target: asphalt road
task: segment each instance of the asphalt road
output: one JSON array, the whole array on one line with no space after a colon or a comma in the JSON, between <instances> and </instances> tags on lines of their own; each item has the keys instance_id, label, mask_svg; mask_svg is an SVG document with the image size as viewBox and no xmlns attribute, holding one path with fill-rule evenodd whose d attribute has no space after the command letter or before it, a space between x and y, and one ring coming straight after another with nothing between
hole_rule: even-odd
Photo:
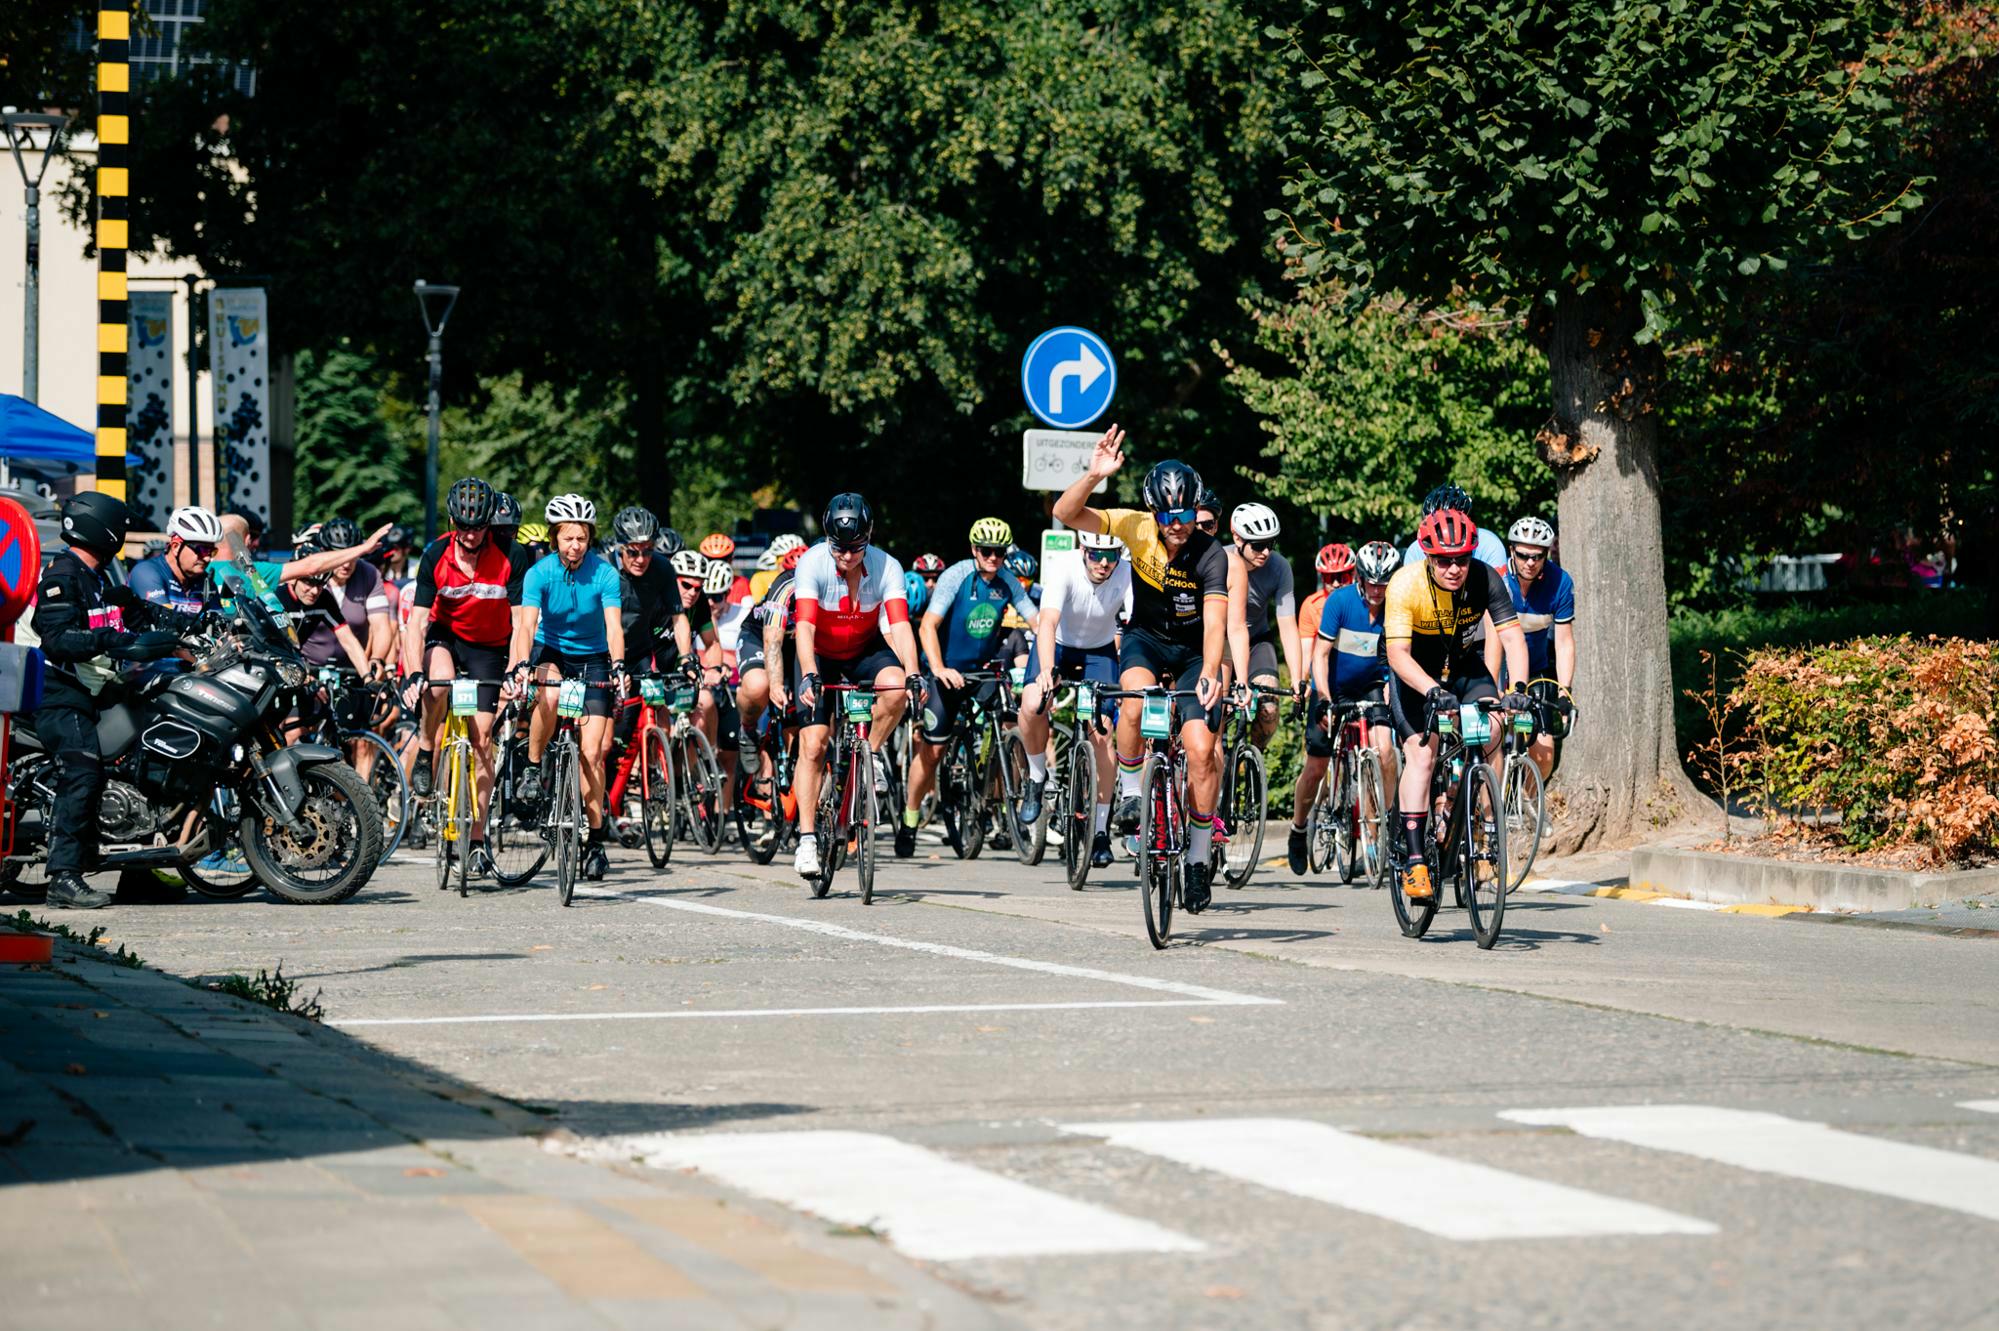
<instances>
[{"instance_id":1,"label":"asphalt road","mask_svg":"<svg viewBox=\"0 0 1999 1331\"><path fill-rule=\"evenodd\" d=\"M820 902L784 868L686 853L658 875L633 851L613 856L613 875L563 910L547 885L460 898L433 889L427 864L404 852L358 899L331 909L207 902L106 912L113 940L182 975L283 968L313 988L342 1032L534 1107L586 1158L684 1171L868 1232L1026 1327L1999 1327L1989 1256L1999 1232L1999 940L1805 923L1570 896L1518 896L1501 947L1481 954L1453 911L1420 943L1399 937L1384 896L1270 868L1185 927L1185 944L1154 952L1124 871L1072 894L1053 865L958 861L929 844L913 862L883 861L875 906L861 906L849 874Z\"/></svg>"}]
</instances>

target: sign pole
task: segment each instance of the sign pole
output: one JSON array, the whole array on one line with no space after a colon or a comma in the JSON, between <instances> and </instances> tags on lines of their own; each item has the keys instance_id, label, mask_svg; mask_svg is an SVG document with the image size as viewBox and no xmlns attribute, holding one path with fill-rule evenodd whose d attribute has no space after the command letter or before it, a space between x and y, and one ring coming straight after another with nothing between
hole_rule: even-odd
<instances>
[{"instance_id":1,"label":"sign pole","mask_svg":"<svg viewBox=\"0 0 1999 1331\"><path fill-rule=\"evenodd\" d=\"M96 450L96 488L121 500L126 499L128 286L130 117L129 112L129 0L99 0L97 27L98 48L97 189L98 307L98 368Z\"/></svg>"}]
</instances>

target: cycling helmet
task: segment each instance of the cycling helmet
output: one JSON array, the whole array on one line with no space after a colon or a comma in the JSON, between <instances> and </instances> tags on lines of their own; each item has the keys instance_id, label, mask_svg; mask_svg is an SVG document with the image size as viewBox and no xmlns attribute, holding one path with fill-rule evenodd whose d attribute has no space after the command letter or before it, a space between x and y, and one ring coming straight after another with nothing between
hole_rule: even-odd
<instances>
[{"instance_id":1,"label":"cycling helmet","mask_svg":"<svg viewBox=\"0 0 1999 1331\"><path fill-rule=\"evenodd\" d=\"M914 560L911 567L918 574L928 576L942 575L947 566L940 556L933 553L923 553Z\"/></svg>"},{"instance_id":2,"label":"cycling helmet","mask_svg":"<svg viewBox=\"0 0 1999 1331\"><path fill-rule=\"evenodd\" d=\"M296 550L310 543L316 543L324 523L314 522L294 531L291 536L290 545Z\"/></svg>"},{"instance_id":3,"label":"cycling helmet","mask_svg":"<svg viewBox=\"0 0 1999 1331\"><path fill-rule=\"evenodd\" d=\"M453 484L447 494L446 511L455 526L466 529L481 528L491 525L497 502L497 492L483 480L476 478L464 478Z\"/></svg>"},{"instance_id":4,"label":"cycling helmet","mask_svg":"<svg viewBox=\"0 0 1999 1331\"><path fill-rule=\"evenodd\" d=\"M725 534L716 531L704 538L699 545L700 552L712 559L727 560L733 555L735 548L735 541Z\"/></svg>"},{"instance_id":5,"label":"cycling helmet","mask_svg":"<svg viewBox=\"0 0 1999 1331\"><path fill-rule=\"evenodd\" d=\"M789 550L806 548L806 543L803 538L794 533L780 533L770 541L769 548L780 561Z\"/></svg>"},{"instance_id":6,"label":"cycling helmet","mask_svg":"<svg viewBox=\"0 0 1999 1331\"><path fill-rule=\"evenodd\" d=\"M766 547L758 556L755 562L755 569L760 572L775 571L778 567L778 555L774 548Z\"/></svg>"},{"instance_id":7,"label":"cycling helmet","mask_svg":"<svg viewBox=\"0 0 1999 1331\"><path fill-rule=\"evenodd\" d=\"M972 523L968 538L974 546L990 546L1007 547L1013 543L1012 529L1008 523L996 517L984 517Z\"/></svg>"},{"instance_id":8,"label":"cycling helmet","mask_svg":"<svg viewBox=\"0 0 1999 1331\"><path fill-rule=\"evenodd\" d=\"M1169 459L1155 464L1147 473L1141 487L1142 500L1148 510L1153 512L1172 511L1196 507L1205 488L1198 473L1184 462Z\"/></svg>"},{"instance_id":9,"label":"cycling helmet","mask_svg":"<svg viewBox=\"0 0 1999 1331\"><path fill-rule=\"evenodd\" d=\"M1472 513L1472 502L1469 496L1463 489L1452 483L1446 483L1433 489L1423 501L1421 511L1424 518L1440 510L1451 509L1467 515Z\"/></svg>"},{"instance_id":10,"label":"cycling helmet","mask_svg":"<svg viewBox=\"0 0 1999 1331\"><path fill-rule=\"evenodd\" d=\"M1401 551L1386 542L1376 541L1365 544L1354 557L1361 578L1366 582L1380 584L1388 582L1401 563Z\"/></svg>"},{"instance_id":11,"label":"cycling helmet","mask_svg":"<svg viewBox=\"0 0 1999 1331\"><path fill-rule=\"evenodd\" d=\"M1322 546L1315 559L1315 571L1323 577L1330 578L1341 577L1353 571L1355 565L1354 554L1345 543L1333 543Z\"/></svg>"},{"instance_id":12,"label":"cycling helmet","mask_svg":"<svg viewBox=\"0 0 1999 1331\"><path fill-rule=\"evenodd\" d=\"M1121 540L1108 532L1078 531L1077 536L1082 549L1120 550L1124 547Z\"/></svg>"},{"instance_id":13,"label":"cycling helmet","mask_svg":"<svg viewBox=\"0 0 1999 1331\"><path fill-rule=\"evenodd\" d=\"M673 554L670 561L673 572L678 577L706 581L708 560L696 550L681 549Z\"/></svg>"},{"instance_id":14,"label":"cycling helmet","mask_svg":"<svg viewBox=\"0 0 1999 1331\"><path fill-rule=\"evenodd\" d=\"M166 527L169 537L178 537L187 542L218 544L223 540L223 530L218 517L209 509L198 506L187 506L173 510Z\"/></svg>"},{"instance_id":15,"label":"cycling helmet","mask_svg":"<svg viewBox=\"0 0 1999 1331\"><path fill-rule=\"evenodd\" d=\"M1038 573L1038 562L1032 554L1025 550L1016 547L1004 559L1003 566L1017 578L1023 582L1031 581Z\"/></svg>"},{"instance_id":16,"label":"cycling helmet","mask_svg":"<svg viewBox=\"0 0 1999 1331\"><path fill-rule=\"evenodd\" d=\"M325 550L343 550L362 544L362 534L357 523L350 519L336 517L328 520L321 526L318 535L319 542Z\"/></svg>"},{"instance_id":17,"label":"cycling helmet","mask_svg":"<svg viewBox=\"0 0 1999 1331\"><path fill-rule=\"evenodd\" d=\"M630 506L618 511L611 523L611 532L616 541L622 544L652 543L659 534L657 519L644 507Z\"/></svg>"},{"instance_id":18,"label":"cycling helmet","mask_svg":"<svg viewBox=\"0 0 1999 1331\"><path fill-rule=\"evenodd\" d=\"M1280 522L1273 510L1262 504L1253 502L1239 505L1230 516L1231 530L1237 538L1245 541L1274 539L1280 533Z\"/></svg>"},{"instance_id":19,"label":"cycling helmet","mask_svg":"<svg viewBox=\"0 0 1999 1331\"><path fill-rule=\"evenodd\" d=\"M810 548L801 545L787 551L780 559L780 567L785 570L794 570Z\"/></svg>"},{"instance_id":20,"label":"cycling helmet","mask_svg":"<svg viewBox=\"0 0 1999 1331\"><path fill-rule=\"evenodd\" d=\"M549 537L549 530L546 523L523 523L517 532L517 542L524 547L547 543Z\"/></svg>"},{"instance_id":21,"label":"cycling helmet","mask_svg":"<svg viewBox=\"0 0 1999 1331\"><path fill-rule=\"evenodd\" d=\"M403 548L411 545L413 538L408 528L399 523L391 525L382 549Z\"/></svg>"},{"instance_id":22,"label":"cycling helmet","mask_svg":"<svg viewBox=\"0 0 1999 1331\"><path fill-rule=\"evenodd\" d=\"M854 549L866 546L871 542L873 531L873 519L872 510L863 496L855 492L844 492L833 497L826 508L822 521L822 527L830 543L836 548Z\"/></svg>"},{"instance_id":23,"label":"cycling helmet","mask_svg":"<svg viewBox=\"0 0 1999 1331\"><path fill-rule=\"evenodd\" d=\"M62 505L61 532L66 544L108 554L115 552L123 543L130 526L130 511L123 501L100 491L88 491L72 497Z\"/></svg>"},{"instance_id":24,"label":"cycling helmet","mask_svg":"<svg viewBox=\"0 0 1999 1331\"><path fill-rule=\"evenodd\" d=\"M1477 548L1477 527L1468 515L1454 508L1441 508L1423 519L1418 530L1418 544L1426 555L1437 556L1469 555Z\"/></svg>"},{"instance_id":25,"label":"cycling helmet","mask_svg":"<svg viewBox=\"0 0 1999 1331\"><path fill-rule=\"evenodd\" d=\"M1553 546L1556 535L1552 526L1538 516L1527 516L1516 521L1509 530L1507 537L1509 544L1521 544L1547 548Z\"/></svg>"},{"instance_id":26,"label":"cycling helmet","mask_svg":"<svg viewBox=\"0 0 1999 1331\"><path fill-rule=\"evenodd\" d=\"M496 492L491 526L518 528L522 520L523 513L518 501L508 492Z\"/></svg>"},{"instance_id":27,"label":"cycling helmet","mask_svg":"<svg viewBox=\"0 0 1999 1331\"><path fill-rule=\"evenodd\" d=\"M656 552L661 556L669 558L686 548L684 541L675 528L661 527L654 543Z\"/></svg>"},{"instance_id":28,"label":"cycling helmet","mask_svg":"<svg viewBox=\"0 0 1999 1331\"><path fill-rule=\"evenodd\" d=\"M705 575L704 590L707 595L723 595L731 591L734 585L736 576L733 567L724 559L710 559Z\"/></svg>"},{"instance_id":29,"label":"cycling helmet","mask_svg":"<svg viewBox=\"0 0 1999 1331\"><path fill-rule=\"evenodd\" d=\"M921 573L912 570L906 573L904 579L908 611L911 616L921 615L929 600L929 588Z\"/></svg>"},{"instance_id":30,"label":"cycling helmet","mask_svg":"<svg viewBox=\"0 0 1999 1331\"><path fill-rule=\"evenodd\" d=\"M594 526L596 521L596 511L594 503L581 495L570 493L557 496L549 501L545 508L545 518L552 528L557 524L567 522L583 523Z\"/></svg>"},{"instance_id":31,"label":"cycling helmet","mask_svg":"<svg viewBox=\"0 0 1999 1331\"><path fill-rule=\"evenodd\" d=\"M1196 502L1196 508L1216 514L1218 518L1222 511L1222 505L1219 495L1211 488L1203 484L1199 489L1199 496Z\"/></svg>"}]
</instances>

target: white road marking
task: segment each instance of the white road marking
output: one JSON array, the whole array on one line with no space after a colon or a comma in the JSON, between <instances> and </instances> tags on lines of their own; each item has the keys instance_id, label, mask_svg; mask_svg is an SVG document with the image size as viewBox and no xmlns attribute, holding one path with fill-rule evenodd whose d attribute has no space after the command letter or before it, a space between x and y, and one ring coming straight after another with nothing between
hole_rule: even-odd
<instances>
[{"instance_id":1,"label":"white road marking","mask_svg":"<svg viewBox=\"0 0 1999 1331\"><path fill-rule=\"evenodd\" d=\"M1988 1113L1999 1114L1999 1099L1992 1100L1979 1100L1959 1102L1957 1107Z\"/></svg>"},{"instance_id":2,"label":"white road marking","mask_svg":"<svg viewBox=\"0 0 1999 1331\"><path fill-rule=\"evenodd\" d=\"M1643 904L1674 908L1707 911L1720 911L1726 909L1726 903L1702 901L1668 897L1660 897Z\"/></svg>"},{"instance_id":3,"label":"white road marking","mask_svg":"<svg viewBox=\"0 0 1999 1331\"><path fill-rule=\"evenodd\" d=\"M1999 1161L1843 1131L1824 1124L1767 1113L1697 1105L1654 1105L1505 1111L1499 1117L1522 1123L1566 1127L1582 1135L1682 1154L1756 1171L1878 1194L1999 1220Z\"/></svg>"},{"instance_id":4,"label":"white road marking","mask_svg":"<svg viewBox=\"0 0 1999 1331\"><path fill-rule=\"evenodd\" d=\"M1108 1138L1110 1143L1273 1189L1385 1219L1447 1239L1469 1240L1716 1233L1714 1224L1664 1210L1365 1137L1313 1121L1273 1119L1185 1120L1181 1121L1065 1124L1064 1132Z\"/></svg>"},{"instance_id":5,"label":"white road marking","mask_svg":"<svg viewBox=\"0 0 1999 1331\"><path fill-rule=\"evenodd\" d=\"M1566 880L1546 878L1529 878L1512 891L1541 892L1575 895L1586 895L1600 885L1596 883L1579 880Z\"/></svg>"},{"instance_id":6,"label":"white road marking","mask_svg":"<svg viewBox=\"0 0 1999 1331\"><path fill-rule=\"evenodd\" d=\"M1151 1223L1024 1184L889 1137L847 1130L726 1134L658 1134L591 1143L589 1154L625 1161L637 1155L653 1167L696 1170L751 1193L838 1223L880 1230L898 1250L918 1258L940 1261L1108 1252L1196 1252L1204 1249L1199 1241Z\"/></svg>"},{"instance_id":7,"label":"white road marking","mask_svg":"<svg viewBox=\"0 0 1999 1331\"><path fill-rule=\"evenodd\" d=\"M1104 1009L1206 1007L1218 1005L1208 999L1161 999L1020 1003L908 1005L750 1009L504 1014L395 1018L328 1020L325 1025L343 1027L366 1027L588 1021L723 1019L817 1016L859 1016L913 1014Z\"/></svg>"}]
</instances>

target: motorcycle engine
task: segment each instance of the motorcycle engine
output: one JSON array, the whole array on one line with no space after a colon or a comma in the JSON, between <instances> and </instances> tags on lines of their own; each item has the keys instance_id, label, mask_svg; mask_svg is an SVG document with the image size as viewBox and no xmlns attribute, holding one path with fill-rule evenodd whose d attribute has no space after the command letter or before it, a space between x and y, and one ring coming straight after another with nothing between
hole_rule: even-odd
<instances>
[{"instance_id":1,"label":"motorcycle engine","mask_svg":"<svg viewBox=\"0 0 1999 1331\"><path fill-rule=\"evenodd\" d=\"M145 795L135 787L123 781L114 779L107 782L101 800L99 836L104 844L119 844L150 841L154 830L155 816L151 805Z\"/></svg>"}]
</instances>

